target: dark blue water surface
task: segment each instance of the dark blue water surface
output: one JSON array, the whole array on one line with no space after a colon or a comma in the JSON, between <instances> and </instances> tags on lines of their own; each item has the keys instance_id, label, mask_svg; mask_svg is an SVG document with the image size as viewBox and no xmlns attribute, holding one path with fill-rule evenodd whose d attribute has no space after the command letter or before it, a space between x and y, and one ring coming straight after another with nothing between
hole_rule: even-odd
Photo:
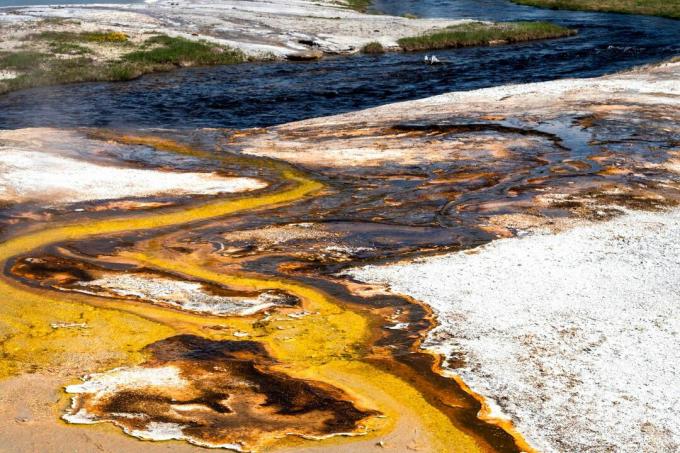
<instances>
[{"instance_id":1,"label":"dark blue water surface","mask_svg":"<svg viewBox=\"0 0 680 453\"><path fill-rule=\"evenodd\" d=\"M163 127L171 128L268 126L301 119L355 110L392 102L425 97L455 90L466 90L503 84L547 80L568 77L588 77L600 75L680 54L680 21L641 16L545 10L515 5L504 0L375 0L375 8L393 14L414 13L423 17L471 18L494 20L547 20L578 29L580 34L569 38L512 45L439 51L436 55L447 63L436 66L423 65L423 53L392 53L381 56L336 57L308 63L285 62L188 69L148 76L126 83L95 83L27 90L0 97L0 127L64 126Z\"/></svg>"}]
</instances>

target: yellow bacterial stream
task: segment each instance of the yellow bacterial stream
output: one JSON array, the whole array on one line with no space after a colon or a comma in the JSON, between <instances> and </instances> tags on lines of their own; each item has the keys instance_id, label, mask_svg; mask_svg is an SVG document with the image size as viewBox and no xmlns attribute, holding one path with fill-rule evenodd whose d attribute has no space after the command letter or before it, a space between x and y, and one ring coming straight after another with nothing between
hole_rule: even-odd
<instances>
[{"instance_id":1,"label":"yellow bacterial stream","mask_svg":"<svg viewBox=\"0 0 680 453\"><path fill-rule=\"evenodd\" d=\"M274 315L265 328L247 318L200 315L139 302L131 302L29 288L3 275L0 279L0 378L27 372L58 370L70 365L69 374L75 379L85 372L102 371L111 367L135 364L144 360L141 349L150 343L178 334L190 333L213 339L234 339L230 333L237 330L248 334L248 338L262 343L280 363L280 369L291 376L326 382L344 390L362 407L380 411L384 416L371 418L366 425L367 435L352 439L333 439L320 441L329 445L340 442L365 441L389 434L407 413L426 431L427 451L488 451L487 443L459 429L451 419L434 407L409 383L361 360L372 339L371 315L357 312L319 290L296 282L253 275L228 275L205 268L192 256L180 262L163 256L162 246L154 247L154 241L145 252L126 252L122 256L146 266L241 290L277 289L296 296L302 301L302 308L310 315L297 319ZM13 258L52 244L102 236L172 227L295 202L313 196L323 188L322 184L286 164L267 161L266 165L278 165L277 172L285 185L279 190L214 201L180 209L50 226L11 238L0 245L0 262L4 266ZM126 139L130 143L150 145L162 150L199 155L203 153L172 142L138 137ZM87 324L88 329L54 329L54 322ZM304 447L308 441L282 439L271 447L293 444ZM221 326L225 329L206 329L207 325Z\"/></svg>"}]
</instances>

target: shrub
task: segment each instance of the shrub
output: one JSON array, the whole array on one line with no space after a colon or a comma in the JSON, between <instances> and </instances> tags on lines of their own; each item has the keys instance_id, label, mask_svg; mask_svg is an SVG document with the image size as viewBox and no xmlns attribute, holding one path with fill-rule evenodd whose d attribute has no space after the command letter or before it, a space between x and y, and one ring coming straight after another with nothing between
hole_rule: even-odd
<instances>
[{"instance_id":1,"label":"shrub","mask_svg":"<svg viewBox=\"0 0 680 453\"><path fill-rule=\"evenodd\" d=\"M369 54L381 54L385 52L385 50L383 46L380 42L370 42L362 47L361 51L364 53Z\"/></svg>"}]
</instances>

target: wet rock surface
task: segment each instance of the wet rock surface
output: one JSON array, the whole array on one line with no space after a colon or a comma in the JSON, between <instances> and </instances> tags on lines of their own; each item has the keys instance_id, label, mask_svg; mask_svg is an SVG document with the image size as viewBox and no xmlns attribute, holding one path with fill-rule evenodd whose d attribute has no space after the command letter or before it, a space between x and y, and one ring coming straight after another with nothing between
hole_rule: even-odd
<instances>
[{"instance_id":1,"label":"wet rock surface","mask_svg":"<svg viewBox=\"0 0 680 453\"><path fill-rule=\"evenodd\" d=\"M315 203L296 207L292 204L268 209L267 214L245 210L229 217L204 220L193 228L159 228L137 232L121 230L116 235L64 241L46 247L45 253L12 259L8 274L41 291L58 290L69 301L86 301L97 307L137 314L206 341L252 341L281 363L283 373L325 376L316 367L350 385L351 405L365 408L366 428L333 424L333 429L316 426L297 434L306 438L323 438L329 435L377 435L397 414L388 406L386 419L375 416L384 408L365 393L379 382L391 382L390 396L409 394L408 411L425 411L427 423L436 423L439 428L418 441L443 447L451 436L466 450L479 443L506 451L517 451L519 442L503 429L475 418L480 404L453 381L436 374L437 360L415 349L421 332L429 329L432 320L424 308L412 302L364 290L365 297L354 296L344 282L330 278L327 274L358 259L391 255L432 247L435 229L362 221L322 222ZM192 304L199 297L204 304L236 297L259 298L262 294L283 296L281 302L254 312L218 317L209 312L196 310ZM125 425L126 432L141 438L179 438L202 444L206 435L188 436L182 426L164 420ZM84 336L101 335L101 328L85 316L59 316L49 312L51 334L65 335L80 344ZM179 383L176 372L163 366L148 373L139 367L108 368L112 371L96 374L106 382L113 378L136 387L144 376L166 376L170 382ZM178 154L200 154L195 148L155 137L133 137L99 133L91 135L129 146L156 146L160 150L172 149ZM288 168L285 163L233 153L223 142L220 158L229 165L260 165L266 174L268 166ZM93 406L66 417L75 424L109 420L122 426L130 417L108 417ZM324 178L328 198L349 196L349 192L336 190L332 179ZM260 437L261 445L277 445L289 442L278 435ZM152 380L144 385L154 396L166 383ZM148 223L157 226L157 219L175 215L162 209ZM392 376L406 375L418 390L400 380L389 381ZM442 231L438 240L441 245L450 244L451 234ZM218 133L211 136L220 144L231 136ZM277 190L291 191L291 184L273 183ZM56 212L54 218L61 222L70 215ZM272 195L262 194L245 197L249 201ZM265 417L278 424L275 414L254 416ZM326 377L321 381L331 385L337 379ZM359 367L350 373L342 370L347 367ZM224 443L235 439L224 433ZM84 211L81 218L97 215ZM189 204L182 209L202 209ZM138 221L134 213L126 221ZM139 353L146 355L150 349L141 349ZM187 281L193 294L187 295ZM160 341L158 349L169 345ZM236 449L241 444L227 444Z\"/></svg>"}]
</instances>

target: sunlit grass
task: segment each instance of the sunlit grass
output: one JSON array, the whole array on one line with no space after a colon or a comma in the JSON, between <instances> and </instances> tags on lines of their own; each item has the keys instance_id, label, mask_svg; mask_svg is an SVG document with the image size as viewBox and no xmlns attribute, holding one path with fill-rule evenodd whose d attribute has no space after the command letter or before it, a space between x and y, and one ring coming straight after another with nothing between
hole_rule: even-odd
<instances>
[{"instance_id":1,"label":"sunlit grass","mask_svg":"<svg viewBox=\"0 0 680 453\"><path fill-rule=\"evenodd\" d=\"M246 60L245 55L240 51L210 44L202 41L193 41L182 38L171 37L162 35L150 38L145 42L144 49L129 53L122 58L123 61L147 66L160 65L211 65L240 63Z\"/></svg>"},{"instance_id":2,"label":"sunlit grass","mask_svg":"<svg viewBox=\"0 0 680 453\"><path fill-rule=\"evenodd\" d=\"M476 22L451 26L444 29L423 35L399 39L398 43L405 51L413 51L499 44L571 36L577 31L547 22L522 22L488 23Z\"/></svg>"},{"instance_id":3,"label":"sunlit grass","mask_svg":"<svg viewBox=\"0 0 680 453\"><path fill-rule=\"evenodd\" d=\"M5 53L0 54L0 69L25 70L30 70L40 65L42 61L43 61L50 56L42 52L30 51L17 51L19 52Z\"/></svg>"},{"instance_id":4,"label":"sunlit grass","mask_svg":"<svg viewBox=\"0 0 680 453\"><path fill-rule=\"evenodd\" d=\"M366 12L370 6L372 2L371 0L347 0L346 3L348 7L357 11L362 12Z\"/></svg>"},{"instance_id":5,"label":"sunlit grass","mask_svg":"<svg viewBox=\"0 0 680 453\"><path fill-rule=\"evenodd\" d=\"M512 0L513 2L525 5L556 9L563 9L593 11L601 11L634 14L653 15L666 17L680 19L680 0Z\"/></svg>"},{"instance_id":6,"label":"sunlit grass","mask_svg":"<svg viewBox=\"0 0 680 453\"><path fill-rule=\"evenodd\" d=\"M76 43L81 42L87 42L103 44L118 44L128 42L128 37L125 33L114 31L90 32L81 32L51 31L46 31L39 33L27 36L27 40L41 40L57 42L72 42Z\"/></svg>"}]
</instances>

